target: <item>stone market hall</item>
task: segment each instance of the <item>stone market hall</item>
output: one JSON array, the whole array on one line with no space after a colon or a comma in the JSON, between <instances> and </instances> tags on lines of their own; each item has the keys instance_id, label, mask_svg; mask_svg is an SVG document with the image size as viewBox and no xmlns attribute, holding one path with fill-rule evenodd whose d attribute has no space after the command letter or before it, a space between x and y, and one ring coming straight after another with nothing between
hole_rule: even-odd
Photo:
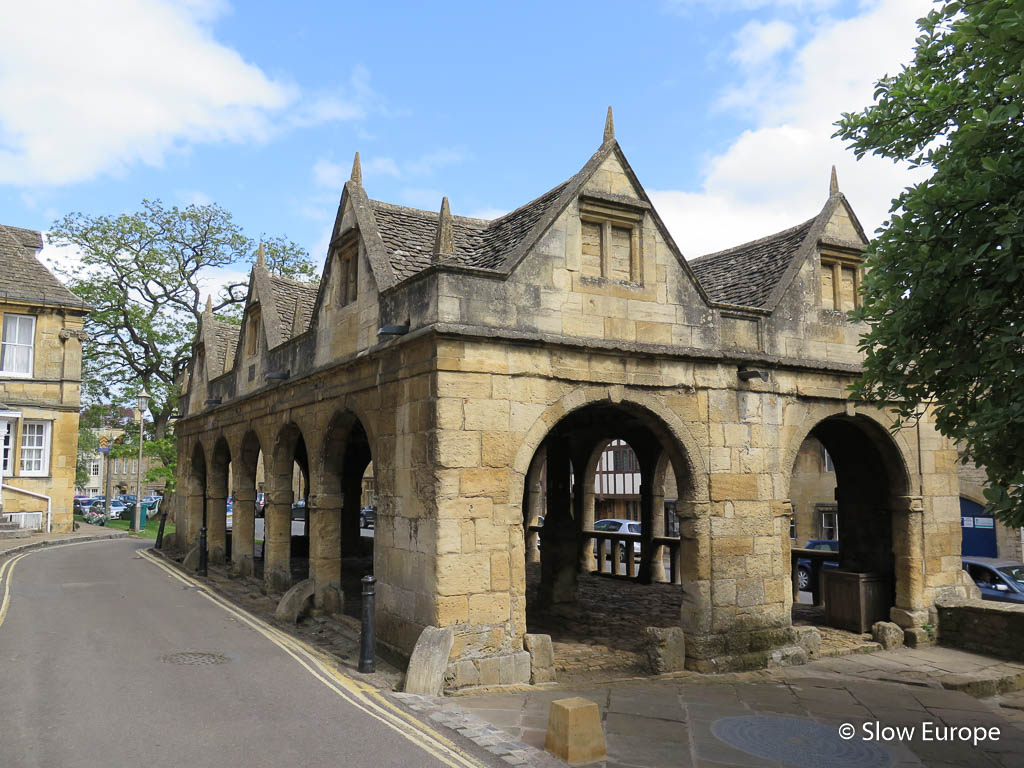
<instances>
[{"instance_id":1,"label":"stone market hall","mask_svg":"<svg viewBox=\"0 0 1024 768\"><path fill-rule=\"evenodd\" d=\"M530 682L531 657L524 644L531 612L563 608L571 618L581 579L608 567L602 554L617 546L628 567L609 557L619 580L676 591L688 669L713 672L804 661L792 621L791 478L800 447L810 437L822 443L834 464L840 536L839 570L871 575L887 620L919 633L937 597L971 589L961 566L956 450L936 430L929 414L893 433L890 412L849 401L847 391L860 372L859 327L846 316L857 304L865 233L834 178L818 215L760 240L686 261L615 140L610 109L602 144L577 174L505 216L488 221L451 215L446 198L435 213L372 200L363 189L358 154L342 193L320 283L312 286L276 276L257 258L240 328L203 315L183 387L179 423L179 548L191 549L205 518L211 559L280 593L308 578L318 610L338 613L359 599L348 586L371 569L377 580L378 641L407 658L425 627L453 627L448 686ZM640 529L636 543L594 530L594 473L599 458L615 440L632 447L639 475ZM373 540L360 536L360 485L369 467L378 496ZM254 518L257 466L267 494L263 522ZM304 533L293 537L293 504L303 498ZM669 486L679 524L667 526L662 510ZM527 573L534 569L540 580L528 601ZM225 500L234 497L230 534L226 529Z\"/></svg>"}]
</instances>

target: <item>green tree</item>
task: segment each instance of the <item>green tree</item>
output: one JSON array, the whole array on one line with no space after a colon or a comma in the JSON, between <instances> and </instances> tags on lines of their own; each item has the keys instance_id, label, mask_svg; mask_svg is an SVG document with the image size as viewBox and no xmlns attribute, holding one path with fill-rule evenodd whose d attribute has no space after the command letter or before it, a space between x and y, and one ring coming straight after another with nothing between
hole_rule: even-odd
<instances>
[{"instance_id":1,"label":"green tree","mask_svg":"<svg viewBox=\"0 0 1024 768\"><path fill-rule=\"evenodd\" d=\"M99 445L98 430L103 424L103 407L94 405L84 408L80 414L78 448L76 463L76 487L83 488L87 486L91 477L88 466L93 456L97 454Z\"/></svg>"},{"instance_id":2,"label":"green tree","mask_svg":"<svg viewBox=\"0 0 1024 768\"><path fill-rule=\"evenodd\" d=\"M958 440L989 475L991 507L1006 524L1024 524L1024 230L1024 3L1012 0L967 0L943 3L920 21L913 63L876 83L875 103L860 112L843 114L837 135L849 141L858 157L871 153L931 170L930 178L903 191L893 202L891 216L868 247L862 307L856 314L870 326L860 345L866 354L865 373L854 394L877 402L895 402L902 420L915 419L924 407L932 406L940 433Z\"/></svg>"},{"instance_id":3,"label":"green tree","mask_svg":"<svg viewBox=\"0 0 1024 768\"><path fill-rule=\"evenodd\" d=\"M256 247L224 209L216 205L164 206L161 202L144 200L139 211L113 216L92 216L73 212L54 224L47 238L51 244L75 247L81 255L82 267L74 273L64 272L69 288L93 307L85 325L92 339L86 346L83 364L84 400L131 404L142 386L152 395L149 408L154 422L154 440L169 438L168 423L176 406L179 379L187 365L197 324L206 304L199 282L204 272L247 265L254 260ZM303 249L283 237L264 239L268 267L277 274L307 281L315 279L316 269ZM214 302L214 312L226 320L237 319L249 287L244 279L223 286Z\"/></svg>"}]
</instances>

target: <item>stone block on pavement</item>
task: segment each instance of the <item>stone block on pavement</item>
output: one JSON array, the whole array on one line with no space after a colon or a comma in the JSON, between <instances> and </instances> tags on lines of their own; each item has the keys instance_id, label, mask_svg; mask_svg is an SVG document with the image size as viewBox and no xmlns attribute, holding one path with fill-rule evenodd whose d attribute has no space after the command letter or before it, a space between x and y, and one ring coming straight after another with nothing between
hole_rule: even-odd
<instances>
[{"instance_id":1,"label":"stone block on pavement","mask_svg":"<svg viewBox=\"0 0 1024 768\"><path fill-rule=\"evenodd\" d=\"M893 622L879 621L872 624L872 637L874 641L879 643L885 651L902 647L904 643L904 630L897 624Z\"/></svg>"},{"instance_id":2,"label":"stone block on pavement","mask_svg":"<svg viewBox=\"0 0 1024 768\"><path fill-rule=\"evenodd\" d=\"M603 759L607 754L599 709L596 703L581 697L554 700L551 704L545 743L545 749L571 765L581 765Z\"/></svg>"},{"instance_id":3,"label":"stone block on pavement","mask_svg":"<svg viewBox=\"0 0 1024 768\"><path fill-rule=\"evenodd\" d=\"M681 627L645 627L644 632L644 645L651 671L657 674L672 672L683 671L685 667L685 637Z\"/></svg>"},{"instance_id":4,"label":"stone block on pavement","mask_svg":"<svg viewBox=\"0 0 1024 768\"><path fill-rule=\"evenodd\" d=\"M794 626L797 639L797 644L805 650L809 659L817 658L820 652L821 644L821 633L816 627L810 626Z\"/></svg>"},{"instance_id":5,"label":"stone block on pavement","mask_svg":"<svg viewBox=\"0 0 1024 768\"><path fill-rule=\"evenodd\" d=\"M554 681L554 661L553 650L550 636L545 634L525 634L524 639L524 648L530 655L531 670L530 675L530 683L535 684Z\"/></svg>"},{"instance_id":6,"label":"stone block on pavement","mask_svg":"<svg viewBox=\"0 0 1024 768\"><path fill-rule=\"evenodd\" d=\"M311 578L296 583L282 596L275 610L275 618L291 623L295 623L312 609L313 604L314 582Z\"/></svg>"},{"instance_id":7,"label":"stone block on pavement","mask_svg":"<svg viewBox=\"0 0 1024 768\"><path fill-rule=\"evenodd\" d=\"M199 546L194 546L185 556L182 562L182 566L187 570L193 571L197 571L199 566Z\"/></svg>"},{"instance_id":8,"label":"stone block on pavement","mask_svg":"<svg viewBox=\"0 0 1024 768\"><path fill-rule=\"evenodd\" d=\"M444 683L444 678L454 640L454 627L439 628L428 625L421 633L412 652L406 673L404 692L435 696L441 693Z\"/></svg>"}]
</instances>

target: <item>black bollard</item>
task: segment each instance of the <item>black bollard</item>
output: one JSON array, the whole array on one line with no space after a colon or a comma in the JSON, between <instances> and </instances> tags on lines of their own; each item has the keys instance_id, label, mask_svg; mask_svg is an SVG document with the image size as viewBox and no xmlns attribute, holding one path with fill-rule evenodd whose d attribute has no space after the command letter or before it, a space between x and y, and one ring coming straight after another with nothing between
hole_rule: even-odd
<instances>
[{"instance_id":1,"label":"black bollard","mask_svg":"<svg viewBox=\"0 0 1024 768\"><path fill-rule=\"evenodd\" d=\"M199 555L199 562L197 572L199 576L207 576L207 560L208 556L207 547L207 529L205 525L200 528Z\"/></svg>"},{"instance_id":2,"label":"black bollard","mask_svg":"<svg viewBox=\"0 0 1024 768\"><path fill-rule=\"evenodd\" d=\"M361 623L359 672L366 673L375 672L375 576L369 575L361 578L362 588L362 619Z\"/></svg>"},{"instance_id":3,"label":"black bollard","mask_svg":"<svg viewBox=\"0 0 1024 768\"><path fill-rule=\"evenodd\" d=\"M167 515L166 511L162 512L158 531L154 547L159 550L162 550L163 546L163 539Z\"/></svg>"}]
</instances>

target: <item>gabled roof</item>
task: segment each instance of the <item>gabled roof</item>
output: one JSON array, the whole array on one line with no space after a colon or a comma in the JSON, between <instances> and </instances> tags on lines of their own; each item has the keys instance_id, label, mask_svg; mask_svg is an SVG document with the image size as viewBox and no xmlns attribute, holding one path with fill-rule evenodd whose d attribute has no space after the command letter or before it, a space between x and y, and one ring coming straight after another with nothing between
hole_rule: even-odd
<instances>
[{"instance_id":1,"label":"gabled roof","mask_svg":"<svg viewBox=\"0 0 1024 768\"><path fill-rule=\"evenodd\" d=\"M816 218L769 236L722 251L706 255L690 261L693 271L713 300L742 306L764 308L772 291L779 282L794 256L801 248Z\"/></svg>"},{"instance_id":2,"label":"gabled roof","mask_svg":"<svg viewBox=\"0 0 1024 768\"><path fill-rule=\"evenodd\" d=\"M488 220L452 216L454 253L442 256L445 262L483 269L499 270L508 265L507 258L531 232L537 223L557 201L569 182L564 182L529 203L497 219ZM388 251L390 266L400 282L431 265L438 225L438 213L405 207L374 200L369 200L381 239Z\"/></svg>"},{"instance_id":3,"label":"gabled roof","mask_svg":"<svg viewBox=\"0 0 1024 768\"><path fill-rule=\"evenodd\" d=\"M87 309L85 303L63 285L34 254L44 246L40 232L11 226L0 225L0 297L63 306L71 306Z\"/></svg>"},{"instance_id":4,"label":"gabled roof","mask_svg":"<svg viewBox=\"0 0 1024 768\"><path fill-rule=\"evenodd\" d=\"M318 291L319 283L308 284L270 274L267 279L274 296L282 342L308 329ZM299 315L297 329L295 324L296 307Z\"/></svg>"},{"instance_id":5,"label":"gabled roof","mask_svg":"<svg viewBox=\"0 0 1024 768\"><path fill-rule=\"evenodd\" d=\"M212 353L208 351L208 368L211 373L211 378L222 374L232 368L238 344L241 327L214 319L212 330L213 346Z\"/></svg>"},{"instance_id":6,"label":"gabled roof","mask_svg":"<svg viewBox=\"0 0 1024 768\"><path fill-rule=\"evenodd\" d=\"M843 206L861 242L833 243L844 248L861 248L869 241L844 195L835 188L818 216L800 224L760 239L691 260L691 268L713 301L758 309L773 310L796 275L802 263L819 245L830 243L824 231L839 206Z\"/></svg>"}]
</instances>

